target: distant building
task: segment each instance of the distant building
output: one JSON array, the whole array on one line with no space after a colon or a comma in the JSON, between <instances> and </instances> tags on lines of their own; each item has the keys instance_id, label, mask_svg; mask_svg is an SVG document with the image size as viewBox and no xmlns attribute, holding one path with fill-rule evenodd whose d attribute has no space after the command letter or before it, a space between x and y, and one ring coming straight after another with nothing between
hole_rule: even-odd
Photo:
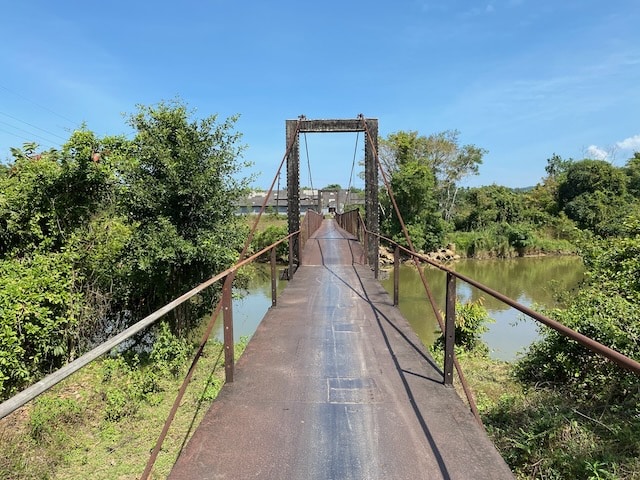
<instances>
[{"instance_id":1,"label":"distant building","mask_svg":"<svg viewBox=\"0 0 640 480\"><path fill-rule=\"evenodd\" d=\"M329 213L330 209L339 213L343 212L346 206L355 205L364 205L364 192L350 192L346 189L317 190L305 189L300 189L300 210L302 214L309 209L325 214ZM236 203L236 214L259 213L268 192L255 190L250 192L249 196L239 199ZM266 208L267 213L276 211L280 214L287 215L287 190L278 190L272 192L267 201Z\"/></svg>"}]
</instances>

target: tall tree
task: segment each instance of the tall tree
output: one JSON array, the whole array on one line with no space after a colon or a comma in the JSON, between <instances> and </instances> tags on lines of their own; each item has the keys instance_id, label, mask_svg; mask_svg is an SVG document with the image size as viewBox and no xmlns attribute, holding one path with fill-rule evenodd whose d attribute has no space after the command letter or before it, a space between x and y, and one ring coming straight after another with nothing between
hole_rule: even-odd
<instances>
[{"instance_id":1,"label":"tall tree","mask_svg":"<svg viewBox=\"0 0 640 480\"><path fill-rule=\"evenodd\" d=\"M240 143L240 134L234 131L236 116L219 123L215 115L199 120L193 120L186 106L178 101L150 106L140 106L139 111L130 117L130 123L137 132L130 149L130 157L123 175L126 188L123 198L125 209L139 224L130 246L132 254L131 284L139 287L132 299L138 309L151 310L169 301L183 291L196 285L233 262L241 245L243 226L233 213L235 200L247 187L248 179L237 180L235 176L246 164L238 161L244 148ZM176 312L177 326L181 329L187 326L202 309L186 306Z\"/></svg>"},{"instance_id":2,"label":"tall tree","mask_svg":"<svg viewBox=\"0 0 640 480\"><path fill-rule=\"evenodd\" d=\"M633 157L628 160L625 167L625 172L627 176L628 182L628 189L629 193L635 197L640 200L640 152L635 152Z\"/></svg>"},{"instance_id":3,"label":"tall tree","mask_svg":"<svg viewBox=\"0 0 640 480\"><path fill-rule=\"evenodd\" d=\"M577 222L579 228L588 229L599 235L606 236L616 235L622 227L624 218L630 209L629 198L626 192L626 184L627 180L622 169L618 168L603 160L596 160L586 159L581 161L571 163L568 167L559 184L558 193L558 199L559 205L569 218Z\"/></svg>"},{"instance_id":4,"label":"tall tree","mask_svg":"<svg viewBox=\"0 0 640 480\"><path fill-rule=\"evenodd\" d=\"M391 186L399 209L415 248L428 250L437 248L443 240L444 229L443 222L438 212L437 200L435 196L435 177L431 169L426 164L415 161L403 162L398 170L392 175ZM383 204L387 204L384 211L388 212L383 228L399 243L406 244L399 220L395 212L392 208L388 197L383 195Z\"/></svg>"},{"instance_id":5,"label":"tall tree","mask_svg":"<svg viewBox=\"0 0 640 480\"><path fill-rule=\"evenodd\" d=\"M401 131L391 134L385 139L380 139L380 157L384 166L392 175L406 163L415 161L426 165L432 170L436 178L437 198L442 215L445 220L449 221L455 209L460 180L470 175L477 175L484 156L487 151L474 145L468 145L460 146L459 141L459 132L455 130L449 130L427 136L421 136L415 131Z\"/></svg>"}]
</instances>

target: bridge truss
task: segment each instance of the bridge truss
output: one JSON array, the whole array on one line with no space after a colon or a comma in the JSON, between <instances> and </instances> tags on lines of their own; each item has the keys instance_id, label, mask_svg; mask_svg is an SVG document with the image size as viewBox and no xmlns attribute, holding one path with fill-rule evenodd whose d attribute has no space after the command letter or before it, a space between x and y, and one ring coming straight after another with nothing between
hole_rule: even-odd
<instances>
[{"instance_id":1,"label":"bridge truss","mask_svg":"<svg viewBox=\"0 0 640 480\"><path fill-rule=\"evenodd\" d=\"M286 120L286 145L291 146L288 150L287 159L288 224L289 234L300 230L300 166L299 133L338 133L363 132L365 136L365 225L369 231L379 234L378 169L377 165L378 139L378 119L367 119L360 114L357 119L320 119L312 120L302 116L296 120ZM378 276L378 257L379 241L377 236L372 235L367 252L368 263L372 266L376 279ZM292 251L295 265L300 265L300 242L295 240Z\"/></svg>"}]
</instances>

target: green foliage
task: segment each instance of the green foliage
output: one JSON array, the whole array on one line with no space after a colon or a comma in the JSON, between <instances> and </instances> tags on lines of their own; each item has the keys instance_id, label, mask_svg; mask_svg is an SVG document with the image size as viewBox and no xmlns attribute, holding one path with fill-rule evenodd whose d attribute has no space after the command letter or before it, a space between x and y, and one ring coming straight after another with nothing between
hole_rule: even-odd
<instances>
[{"instance_id":1,"label":"green foliage","mask_svg":"<svg viewBox=\"0 0 640 480\"><path fill-rule=\"evenodd\" d=\"M457 348L464 352L469 352L478 353L484 355L488 353L488 347L482 340L482 335L488 331L488 324L493 322L494 320L490 318L487 310L483 304L483 299L481 298L475 301L471 301L464 303L456 302L455 339L455 343ZM440 349L444 348L444 339L442 335L434 343L435 348Z\"/></svg>"},{"instance_id":2,"label":"green foliage","mask_svg":"<svg viewBox=\"0 0 640 480\"><path fill-rule=\"evenodd\" d=\"M81 293L74 293L75 279L76 273L73 269L72 258L69 254L35 254L32 258L0 260L0 398L5 398L43 372L49 371L58 367L75 354L76 335L83 299Z\"/></svg>"},{"instance_id":3,"label":"green foliage","mask_svg":"<svg viewBox=\"0 0 640 480\"><path fill-rule=\"evenodd\" d=\"M104 418L109 421L118 421L124 418L132 416L138 411L143 402L155 402L155 395L160 390L158 373L152 368L141 368L138 361L137 356L133 358L131 363L127 362L123 356L104 359L102 366L103 372L101 395L105 405Z\"/></svg>"},{"instance_id":4,"label":"green foliage","mask_svg":"<svg viewBox=\"0 0 640 480\"><path fill-rule=\"evenodd\" d=\"M238 161L244 147L239 144L240 134L234 131L235 116L219 123L215 115L195 121L185 105L177 101L140 108L129 120L136 133L132 141L123 137L100 137L83 127L73 133L61 149L38 153L37 144L27 144L21 149L12 149L13 161L0 175L0 398L74 357L91 341L104 335L104 327L122 326L151 312L235 262L245 237L246 225L233 214L235 199L243 192L248 180L237 180L239 170L247 164ZM210 287L194 302L187 302L170 314L174 331L188 331L210 307L218 292Z\"/></svg>"},{"instance_id":5,"label":"green foliage","mask_svg":"<svg viewBox=\"0 0 640 480\"><path fill-rule=\"evenodd\" d=\"M551 225L542 231L527 223L520 223L514 224L503 223L494 224L487 228L480 230L467 232L461 231L449 233L446 238L448 243L456 244L456 251L471 258L509 258L517 256L541 254L573 254L577 250L574 243L562 238L553 238L556 234Z\"/></svg>"},{"instance_id":6,"label":"green foliage","mask_svg":"<svg viewBox=\"0 0 640 480\"><path fill-rule=\"evenodd\" d=\"M436 248L442 243L445 227L441 217L437 212L437 201L434 195L435 178L433 173L427 165L413 161L402 164L399 169L393 175L391 181L391 187L401 214L407 227L411 231L410 235L416 250L427 250ZM383 194L383 202L386 206L385 210L391 214L386 217L382 227L402 244L406 244L400 223L387 196Z\"/></svg>"},{"instance_id":7,"label":"green foliage","mask_svg":"<svg viewBox=\"0 0 640 480\"><path fill-rule=\"evenodd\" d=\"M533 476L532 469L547 478L636 478L640 469L637 459L640 453L640 378L551 329L546 328L541 331L541 340L532 344L524 358L515 365L514 373L527 391L526 397L500 404L490 412L488 419L494 437L508 462L518 472ZM573 295L567 308L547 312L561 323L633 359L640 360L640 315L637 307L640 297L640 232L637 220L629 219L623 224L627 237L601 240L582 240L581 252L588 270L586 283Z\"/></svg>"},{"instance_id":8,"label":"green foliage","mask_svg":"<svg viewBox=\"0 0 640 480\"><path fill-rule=\"evenodd\" d=\"M506 187L493 185L470 189L465 193L463 203L460 208L460 212L455 219L456 227L461 230L469 231L487 228L496 223L518 223L524 219L523 213L525 209L524 196Z\"/></svg>"},{"instance_id":9,"label":"green foliage","mask_svg":"<svg viewBox=\"0 0 640 480\"><path fill-rule=\"evenodd\" d=\"M582 252L588 271L588 282L574 295L572 303L564 310L555 310L549 313L563 324L631 358L640 359L640 314L637 308L640 297L640 234L630 238L602 240L584 243ZM617 366L577 344L569 341L553 330L547 329L542 332L542 340L532 345L527 355L518 366L518 376L525 381L558 384L577 397L592 396L594 391L608 399L623 400L634 396L640 399L640 379L635 375L620 370Z\"/></svg>"},{"instance_id":10,"label":"green foliage","mask_svg":"<svg viewBox=\"0 0 640 480\"><path fill-rule=\"evenodd\" d=\"M429 168L435 176L436 180L435 187L436 191L434 196L437 200L439 212L447 222L452 218L456 207L457 194L459 189L458 184L460 180L470 175L477 175L484 156L487 151L474 145L460 145L458 130L448 130L427 136L421 136L415 131L401 131L391 134L385 139L380 139L380 159L392 176L405 165L416 162Z\"/></svg>"},{"instance_id":11,"label":"green foliage","mask_svg":"<svg viewBox=\"0 0 640 480\"><path fill-rule=\"evenodd\" d=\"M60 431L60 424L70 424L77 423L84 407L75 399L71 398L45 396L41 396L35 400L33 409L30 413L29 418L30 434L36 440L41 442L46 440Z\"/></svg>"},{"instance_id":12,"label":"green foliage","mask_svg":"<svg viewBox=\"0 0 640 480\"><path fill-rule=\"evenodd\" d=\"M635 152L633 157L629 159L625 167L624 172L627 177L627 191L637 199L640 199L640 152Z\"/></svg>"},{"instance_id":13,"label":"green foliage","mask_svg":"<svg viewBox=\"0 0 640 480\"><path fill-rule=\"evenodd\" d=\"M482 418L499 450L518 478L580 479L607 478L637 478L639 464L636 459L640 453L640 425L632 412L615 412L604 406L576 405L575 401L549 389L533 389L522 394L503 395L494 405L486 410Z\"/></svg>"},{"instance_id":14,"label":"green foliage","mask_svg":"<svg viewBox=\"0 0 640 480\"><path fill-rule=\"evenodd\" d=\"M288 235L288 228L284 225L269 225L263 231L256 232L252 240L252 251L257 252L265 248ZM276 246L276 258L280 261L285 261L288 257L288 240ZM270 254L266 253L263 257L268 260Z\"/></svg>"},{"instance_id":15,"label":"green foliage","mask_svg":"<svg viewBox=\"0 0 640 480\"><path fill-rule=\"evenodd\" d=\"M150 356L150 360L155 369L162 371L166 371L177 377L179 374L189 355L190 349L188 343L183 339L179 338L172 333L167 322L163 322L157 327L152 350Z\"/></svg>"},{"instance_id":16,"label":"green foliage","mask_svg":"<svg viewBox=\"0 0 640 480\"><path fill-rule=\"evenodd\" d=\"M583 229L587 229L601 236L611 236L620 234L620 220L624 217L631 207L626 191L627 180L622 169L617 168L607 162L600 160L583 160L569 165L558 189L558 204L563 211Z\"/></svg>"},{"instance_id":17,"label":"green foliage","mask_svg":"<svg viewBox=\"0 0 640 480\"><path fill-rule=\"evenodd\" d=\"M122 174L127 187L123 194L122 200L128 214L140 224L130 244L130 255L127 261L131 266L129 298L125 299L129 307L141 313L149 312L210 277L214 273L228 267L236 258L246 232L244 224L233 213L235 200L244 190L247 182L233 179L241 165L237 160L243 149L238 143L241 136L233 131L235 117L218 124L216 115L197 121L191 121L186 107L177 101L169 104L161 103L153 107L140 107L139 112L130 118L130 123L138 131L130 147L130 158ZM173 316L179 331L188 329L210 305L214 292L208 289L199 305L189 304L177 310Z\"/></svg>"}]
</instances>

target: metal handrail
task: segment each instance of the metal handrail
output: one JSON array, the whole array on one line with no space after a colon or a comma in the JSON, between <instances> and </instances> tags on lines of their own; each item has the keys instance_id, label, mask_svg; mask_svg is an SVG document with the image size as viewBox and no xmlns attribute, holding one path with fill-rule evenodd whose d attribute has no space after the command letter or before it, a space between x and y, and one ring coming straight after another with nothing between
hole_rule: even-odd
<instances>
[{"instance_id":1,"label":"metal handrail","mask_svg":"<svg viewBox=\"0 0 640 480\"><path fill-rule=\"evenodd\" d=\"M263 254L272 250L277 246L300 233L300 231L296 231L236 264L197 286L171 302L147 316L122 332L107 340L98 346L22 391L4 402L0 406L0 419L5 417L87 365L134 335L148 327L181 304L217 282L236 272L242 267L254 261Z\"/></svg>"},{"instance_id":2,"label":"metal handrail","mask_svg":"<svg viewBox=\"0 0 640 480\"><path fill-rule=\"evenodd\" d=\"M563 335L581 344L595 353L604 357L621 367L640 375L640 363L564 325L521 304L501 293L487 286L432 260L425 256L412 251L400 245L396 242L386 237L370 232L366 233L372 234L393 245L412 257L416 258L469 284L527 315L539 322L557 331Z\"/></svg>"}]
</instances>

